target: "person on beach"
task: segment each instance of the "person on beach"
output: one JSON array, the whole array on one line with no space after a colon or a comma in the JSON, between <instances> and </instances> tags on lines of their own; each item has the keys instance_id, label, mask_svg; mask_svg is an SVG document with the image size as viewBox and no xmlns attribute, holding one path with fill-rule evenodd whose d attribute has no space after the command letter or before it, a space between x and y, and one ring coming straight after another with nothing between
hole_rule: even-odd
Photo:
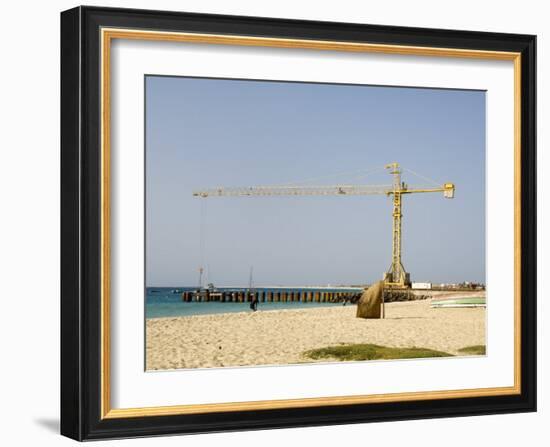
<instances>
[{"instance_id":1,"label":"person on beach","mask_svg":"<svg viewBox=\"0 0 550 447\"><path fill-rule=\"evenodd\" d=\"M255 295L253 299L253 300L250 304L250 308L254 313L257 309L258 303L259 302L257 297Z\"/></svg>"}]
</instances>

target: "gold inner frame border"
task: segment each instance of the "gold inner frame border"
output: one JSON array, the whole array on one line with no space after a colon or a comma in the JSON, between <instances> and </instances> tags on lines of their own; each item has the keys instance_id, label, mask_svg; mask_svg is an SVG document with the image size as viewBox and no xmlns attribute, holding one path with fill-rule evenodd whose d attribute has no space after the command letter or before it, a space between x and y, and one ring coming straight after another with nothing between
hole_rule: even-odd
<instances>
[{"instance_id":1,"label":"gold inner frame border","mask_svg":"<svg viewBox=\"0 0 550 447\"><path fill-rule=\"evenodd\" d=\"M178 415L217 412L245 411L375 403L511 395L520 394L521 390L521 170L521 53L447 48L296 39L255 37L242 35L224 35L113 28L101 28L101 148L101 330L100 334L101 344L100 374L101 394L101 419ZM497 60L513 61L514 65L514 385L509 387L485 388L345 396L333 396L314 398L273 400L145 407L137 408L111 408L110 309L110 187L111 172L110 155L111 151L110 138L111 131L110 102L111 43L113 39L120 39L250 46L355 52Z\"/></svg>"}]
</instances>

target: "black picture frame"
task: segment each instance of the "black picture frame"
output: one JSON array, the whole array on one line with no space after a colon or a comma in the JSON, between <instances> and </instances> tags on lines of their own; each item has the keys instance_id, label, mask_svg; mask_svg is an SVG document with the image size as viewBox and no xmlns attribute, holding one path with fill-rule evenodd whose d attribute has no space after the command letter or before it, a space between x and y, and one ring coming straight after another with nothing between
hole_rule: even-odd
<instances>
[{"instance_id":1,"label":"black picture frame","mask_svg":"<svg viewBox=\"0 0 550 447\"><path fill-rule=\"evenodd\" d=\"M536 36L525 35L293 20L92 7L78 7L61 13L61 346L61 434L79 440L309 426L536 411L536 58ZM101 127L100 54L101 50L100 29L104 27L331 41L512 52L521 53L521 241L521 392L510 395L310 407L118 418L101 418L101 255L100 251L101 221L100 145Z\"/></svg>"}]
</instances>

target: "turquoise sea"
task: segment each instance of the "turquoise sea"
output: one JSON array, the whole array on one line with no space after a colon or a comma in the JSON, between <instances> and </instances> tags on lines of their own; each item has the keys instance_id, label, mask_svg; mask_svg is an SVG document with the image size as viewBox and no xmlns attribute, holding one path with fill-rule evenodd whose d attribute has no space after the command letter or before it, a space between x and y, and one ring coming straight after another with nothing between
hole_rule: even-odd
<instances>
[{"instance_id":1,"label":"turquoise sea","mask_svg":"<svg viewBox=\"0 0 550 447\"><path fill-rule=\"evenodd\" d=\"M214 302L183 302L181 298L182 292L196 290L194 287L146 287L145 313L146 318L154 318L212 314L243 312L250 312L250 303ZM342 306L342 303L314 302L259 302L257 311L288 309L312 308L319 307ZM360 289L349 288L319 289L314 289L308 288L309 291L321 290L326 292L349 291L355 291ZM257 291L263 290L268 291L272 290L285 291L300 291L305 289L295 288L279 288L275 289L267 288L256 288ZM218 290L232 291L243 290L242 288L219 288Z\"/></svg>"}]
</instances>

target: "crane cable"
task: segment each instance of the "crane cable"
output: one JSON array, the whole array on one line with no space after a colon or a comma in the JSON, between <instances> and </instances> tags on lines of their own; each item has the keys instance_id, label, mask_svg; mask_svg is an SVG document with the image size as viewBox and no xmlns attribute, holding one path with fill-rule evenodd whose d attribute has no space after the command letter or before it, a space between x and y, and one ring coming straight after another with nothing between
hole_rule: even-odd
<instances>
[{"instance_id":1,"label":"crane cable","mask_svg":"<svg viewBox=\"0 0 550 447\"><path fill-rule=\"evenodd\" d=\"M285 186L296 185L319 180L336 177L344 175L348 175L362 173L362 175L358 177L353 178L362 178L374 172L385 169L385 166L380 166L374 168L349 171L346 171L338 173L323 176L315 177L297 181L293 181L280 184L272 185L275 186Z\"/></svg>"},{"instance_id":2,"label":"crane cable","mask_svg":"<svg viewBox=\"0 0 550 447\"><path fill-rule=\"evenodd\" d=\"M416 176L433 184L433 185L440 186L441 184L441 183L436 181L436 180L430 178L417 173L414 171L408 168L402 167L403 170L407 171Z\"/></svg>"},{"instance_id":3,"label":"crane cable","mask_svg":"<svg viewBox=\"0 0 550 447\"><path fill-rule=\"evenodd\" d=\"M200 201L201 205L200 212L200 222L199 245L199 289L203 286L202 281L204 269L205 256L206 238L206 222L207 208L206 199L202 198Z\"/></svg>"},{"instance_id":4,"label":"crane cable","mask_svg":"<svg viewBox=\"0 0 550 447\"><path fill-rule=\"evenodd\" d=\"M362 179L371 174L374 172L381 171L386 169L385 166L378 166L380 167L369 169L371 170L365 171L362 175L354 177L353 176L350 180L352 181L355 180Z\"/></svg>"}]
</instances>

